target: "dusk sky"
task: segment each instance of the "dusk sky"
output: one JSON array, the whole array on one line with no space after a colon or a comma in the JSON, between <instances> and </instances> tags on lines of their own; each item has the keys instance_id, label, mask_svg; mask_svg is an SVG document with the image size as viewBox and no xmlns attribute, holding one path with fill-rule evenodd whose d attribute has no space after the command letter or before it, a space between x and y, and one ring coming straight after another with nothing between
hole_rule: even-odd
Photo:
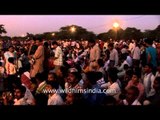
<instances>
[{"instance_id":1,"label":"dusk sky","mask_svg":"<svg viewBox=\"0 0 160 120\"><path fill-rule=\"evenodd\" d=\"M107 32L109 29L113 28L112 26L115 21L119 23L121 28L125 29L127 27L135 27L142 30L143 31L147 29L155 29L159 24L160 26L160 15L0 15L0 24L4 24L6 26L4 26L7 32L8 33L4 35L13 36L20 36L26 34L27 32L35 34L46 32L58 31L61 27L68 25L76 25L81 26L85 28L89 31L93 31L96 35L103 32Z\"/></svg>"}]
</instances>

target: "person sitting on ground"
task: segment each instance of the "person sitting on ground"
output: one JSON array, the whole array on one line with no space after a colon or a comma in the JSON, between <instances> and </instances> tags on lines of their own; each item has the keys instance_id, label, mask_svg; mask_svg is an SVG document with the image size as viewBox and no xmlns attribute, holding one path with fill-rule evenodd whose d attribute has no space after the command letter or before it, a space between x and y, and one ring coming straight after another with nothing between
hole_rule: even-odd
<instances>
[{"instance_id":1,"label":"person sitting on ground","mask_svg":"<svg viewBox=\"0 0 160 120\"><path fill-rule=\"evenodd\" d=\"M103 90L97 83L97 82L99 78L97 76L97 72L93 71L90 71L86 73L86 80L84 80L83 89L87 91L83 93L83 97L87 104L92 106L93 105L100 105L102 103L103 99L106 95L102 92Z\"/></svg>"},{"instance_id":2,"label":"person sitting on ground","mask_svg":"<svg viewBox=\"0 0 160 120\"><path fill-rule=\"evenodd\" d=\"M156 77L154 81L153 87L155 90L155 94L147 99L142 103L145 105L149 105L147 104L152 105L156 105L160 106L160 77Z\"/></svg>"},{"instance_id":3,"label":"person sitting on ground","mask_svg":"<svg viewBox=\"0 0 160 120\"><path fill-rule=\"evenodd\" d=\"M126 98L120 102L120 105L141 105L141 103L137 100L139 99L137 99L139 95L139 91L137 87L133 86L131 86L131 87L127 89L127 91Z\"/></svg>"},{"instance_id":4,"label":"person sitting on ground","mask_svg":"<svg viewBox=\"0 0 160 120\"><path fill-rule=\"evenodd\" d=\"M101 87L108 90L106 92L105 94L108 96L114 96L117 101L118 99L118 97L121 92L121 86L120 88L121 84L119 80L118 81L117 71L116 73L117 69L115 68L110 68L108 71L108 80L109 82L105 84L104 83Z\"/></svg>"},{"instance_id":5,"label":"person sitting on ground","mask_svg":"<svg viewBox=\"0 0 160 120\"><path fill-rule=\"evenodd\" d=\"M139 78L141 77L139 76L138 75L138 74L134 72L132 76L132 78L128 83L128 84L125 88L126 90L132 86L134 86L138 88L139 90L139 95L137 99L140 101L143 99L144 95L144 87L142 83L141 83Z\"/></svg>"},{"instance_id":6,"label":"person sitting on ground","mask_svg":"<svg viewBox=\"0 0 160 120\"><path fill-rule=\"evenodd\" d=\"M35 77L36 81L38 86L36 90L36 94L44 93L43 92L43 91L45 88L47 84L46 81L45 81L42 73L37 73Z\"/></svg>"},{"instance_id":7,"label":"person sitting on ground","mask_svg":"<svg viewBox=\"0 0 160 120\"><path fill-rule=\"evenodd\" d=\"M59 86L57 84L53 83L52 84L51 82L47 84L45 89L46 89L47 92L48 90L48 100L47 105L64 105L64 102L62 98L57 91L56 93L56 89L57 90Z\"/></svg>"},{"instance_id":8,"label":"person sitting on ground","mask_svg":"<svg viewBox=\"0 0 160 120\"><path fill-rule=\"evenodd\" d=\"M25 86L24 86L20 85L22 86L17 86L14 91L14 95L15 97L14 101L14 105L28 105L28 104L25 98L24 98L26 90Z\"/></svg>"}]
</instances>

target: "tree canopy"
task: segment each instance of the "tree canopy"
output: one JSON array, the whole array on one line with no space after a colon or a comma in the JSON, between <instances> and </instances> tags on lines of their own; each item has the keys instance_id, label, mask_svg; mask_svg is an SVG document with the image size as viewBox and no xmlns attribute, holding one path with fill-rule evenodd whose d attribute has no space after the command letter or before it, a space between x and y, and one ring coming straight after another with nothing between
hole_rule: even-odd
<instances>
[{"instance_id":1,"label":"tree canopy","mask_svg":"<svg viewBox=\"0 0 160 120\"><path fill-rule=\"evenodd\" d=\"M155 29L151 30L145 30L143 33L141 30L134 27L128 27L125 29L120 28L120 26L117 30L111 29L103 33L101 33L97 35L93 32L92 31L88 31L87 29L80 26L74 25L67 25L69 26L64 26L59 29L59 31L54 31L54 30L51 32L47 32L36 34L28 33L27 32L25 37L19 36L13 37L11 38L23 39L21 40L37 38L49 40L56 40L60 39L62 40L66 39L79 40L86 40L99 39L104 41L111 39L121 40L122 39L129 40L133 39L137 40L145 38L154 39L152 40L160 41L160 25L158 25ZM0 24L0 35L7 32L5 29L3 24ZM10 38L9 36L5 36L5 39ZM3 38L3 36L0 37Z\"/></svg>"},{"instance_id":2,"label":"tree canopy","mask_svg":"<svg viewBox=\"0 0 160 120\"><path fill-rule=\"evenodd\" d=\"M5 35L7 32L5 29L3 24L0 24L0 35L4 33Z\"/></svg>"}]
</instances>

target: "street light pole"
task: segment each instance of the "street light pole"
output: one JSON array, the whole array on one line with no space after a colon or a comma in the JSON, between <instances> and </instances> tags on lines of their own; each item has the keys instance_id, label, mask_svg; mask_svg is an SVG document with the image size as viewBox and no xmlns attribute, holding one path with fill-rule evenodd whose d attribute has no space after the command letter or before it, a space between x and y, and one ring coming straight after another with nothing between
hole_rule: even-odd
<instances>
[{"instance_id":1,"label":"street light pole","mask_svg":"<svg viewBox=\"0 0 160 120\"><path fill-rule=\"evenodd\" d=\"M54 39L55 33L52 33L52 37L54 41Z\"/></svg>"}]
</instances>

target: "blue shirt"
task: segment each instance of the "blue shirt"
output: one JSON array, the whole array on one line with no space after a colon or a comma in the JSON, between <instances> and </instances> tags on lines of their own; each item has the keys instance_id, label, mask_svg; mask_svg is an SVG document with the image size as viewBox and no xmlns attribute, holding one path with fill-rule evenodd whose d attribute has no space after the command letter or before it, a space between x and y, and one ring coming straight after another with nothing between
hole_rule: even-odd
<instances>
[{"instance_id":1,"label":"blue shirt","mask_svg":"<svg viewBox=\"0 0 160 120\"><path fill-rule=\"evenodd\" d=\"M95 105L101 105L103 100L106 95L103 93L101 88L97 85L93 85L92 88L92 90L95 90L92 92L96 92L94 93L84 93L83 96L88 105L92 105L90 106Z\"/></svg>"},{"instance_id":2,"label":"blue shirt","mask_svg":"<svg viewBox=\"0 0 160 120\"><path fill-rule=\"evenodd\" d=\"M153 47L147 47L146 50L146 55L148 59L148 54L152 55L151 56L151 62L154 67L158 66L157 65L157 52L155 48ZM148 61L147 62L148 64Z\"/></svg>"}]
</instances>

